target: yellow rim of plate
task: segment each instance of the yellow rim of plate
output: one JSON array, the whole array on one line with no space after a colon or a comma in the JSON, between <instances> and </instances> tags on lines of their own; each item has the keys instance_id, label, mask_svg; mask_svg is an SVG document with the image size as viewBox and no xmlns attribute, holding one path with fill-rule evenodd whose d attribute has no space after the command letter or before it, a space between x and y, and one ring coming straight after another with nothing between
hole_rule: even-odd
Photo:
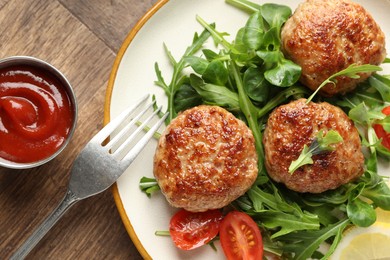
<instances>
[{"instance_id":1,"label":"yellow rim of plate","mask_svg":"<svg viewBox=\"0 0 390 260\"><path fill-rule=\"evenodd\" d=\"M170 0L159 0L136 24L127 36L121 46L114 62L110 75L107 88L106 89L105 101L104 110L104 126L110 121L110 110L112 93L114 84L119 66L126 51L132 41L144 25L160 8L166 4ZM123 223L130 237L137 249L144 259L152 259L141 243L137 236L127 215L122 202L118 189L116 182L112 188L113 197L120 215Z\"/></svg>"}]
</instances>

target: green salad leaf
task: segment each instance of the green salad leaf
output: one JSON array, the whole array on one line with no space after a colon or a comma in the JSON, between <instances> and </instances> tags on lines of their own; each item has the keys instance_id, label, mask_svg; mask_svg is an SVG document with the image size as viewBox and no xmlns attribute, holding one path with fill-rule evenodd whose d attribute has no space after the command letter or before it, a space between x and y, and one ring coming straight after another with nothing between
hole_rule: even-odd
<instances>
[{"instance_id":1,"label":"green salad leaf","mask_svg":"<svg viewBox=\"0 0 390 260\"><path fill-rule=\"evenodd\" d=\"M385 100L390 100L390 79L376 74L369 78L369 84L373 86L374 88L378 90L378 91L381 95L384 101Z\"/></svg>"},{"instance_id":2,"label":"green salad leaf","mask_svg":"<svg viewBox=\"0 0 390 260\"><path fill-rule=\"evenodd\" d=\"M166 122L169 123L172 119L176 117L178 112L174 104L174 100L177 93L186 81L186 77L183 71L186 65L185 57L190 56L194 54L201 49L206 40L210 37L210 33L206 29L199 35L195 33L192 44L187 48L182 58L177 62L168 49L164 43L164 49L171 64L173 68L173 73L171 81L169 84L165 82L160 69L157 62L155 64L155 70L157 77L157 81L155 81L155 84L163 89L168 98L168 107L169 115Z\"/></svg>"},{"instance_id":3,"label":"green salad leaf","mask_svg":"<svg viewBox=\"0 0 390 260\"><path fill-rule=\"evenodd\" d=\"M289 167L289 170L288 170L290 174L294 173L297 169L304 165L311 164L315 163L314 162L312 158L314 149L316 149L315 147L311 148L310 148L312 145L309 147L305 144L301 153L297 160L292 161ZM317 148L318 150L318 145Z\"/></svg>"},{"instance_id":4,"label":"green salad leaf","mask_svg":"<svg viewBox=\"0 0 390 260\"><path fill-rule=\"evenodd\" d=\"M323 134L324 130L320 130L312 142L309 147L305 144L301 153L297 160L292 161L289 168L289 173L292 174L299 168L304 165L309 164L313 164L314 162L311 156L334 150L333 144L341 143L343 139L337 131L333 130L328 131L324 136Z\"/></svg>"},{"instance_id":5,"label":"green salad leaf","mask_svg":"<svg viewBox=\"0 0 390 260\"><path fill-rule=\"evenodd\" d=\"M358 65L356 64L352 64L347 67L347 68L340 71L332 75L327 79L323 82L320 85L316 90L307 100L309 103L318 92L321 89L326 85L330 83L334 85L337 83L337 77L344 76L354 79L360 78L359 72L360 73L364 73L380 71L382 70L382 68L378 66L369 64Z\"/></svg>"},{"instance_id":6,"label":"green salad leaf","mask_svg":"<svg viewBox=\"0 0 390 260\"><path fill-rule=\"evenodd\" d=\"M160 187L159 187L157 182L155 178L142 177L139 185L142 191L149 197L155 192L160 190Z\"/></svg>"},{"instance_id":7,"label":"green salad leaf","mask_svg":"<svg viewBox=\"0 0 390 260\"><path fill-rule=\"evenodd\" d=\"M334 251L342 236L342 233L345 229L350 223L348 219L343 219L335 223L316 231L299 231L286 237L283 241L286 244L284 248L286 252L293 253L293 258L297 260L305 260L311 258L315 252L319 249L320 245L325 241L327 241L331 238L334 238L330 248L326 254L320 259L328 259L329 257Z\"/></svg>"}]
</instances>

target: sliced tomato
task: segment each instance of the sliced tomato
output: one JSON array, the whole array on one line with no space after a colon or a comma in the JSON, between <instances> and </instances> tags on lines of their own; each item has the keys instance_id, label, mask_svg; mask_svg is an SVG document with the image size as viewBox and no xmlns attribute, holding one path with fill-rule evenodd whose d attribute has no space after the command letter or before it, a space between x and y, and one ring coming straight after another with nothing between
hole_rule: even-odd
<instances>
[{"instance_id":1,"label":"sliced tomato","mask_svg":"<svg viewBox=\"0 0 390 260\"><path fill-rule=\"evenodd\" d=\"M263 255L263 245L261 233L259 228L254 220L250 216L245 213L237 211L233 211L228 213L222 221L219 234L222 247L225 254L228 259L232 259L236 260L243 259L248 260L257 259L262 259Z\"/></svg>"},{"instance_id":2,"label":"sliced tomato","mask_svg":"<svg viewBox=\"0 0 390 260\"><path fill-rule=\"evenodd\" d=\"M386 148L390 150L390 133L385 131L385 130L382 125L376 124L374 124L373 127L375 131L378 138L382 138L382 145L386 147ZM390 106L386 107L381 111L386 115L390 115Z\"/></svg>"},{"instance_id":3,"label":"sliced tomato","mask_svg":"<svg viewBox=\"0 0 390 260\"><path fill-rule=\"evenodd\" d=\"M390 115L390 106L383 108L382 113L384 113L386 115Z\"/></svg>"},{"instance_id":4,"label":"sliced tomato","mask_svg":"<svg viewBox=\"0 0 390 260\"><path fill-rule=\"evenodd\" d=\"M211 241L218 234L222 218L222 214L220 210L212 210L204 212L190 212L183 209L177 212L171 219L169 228L171 237L176 246L181 249L186 250L190 250L201 246Z\"/></svg>"}]
</instances>

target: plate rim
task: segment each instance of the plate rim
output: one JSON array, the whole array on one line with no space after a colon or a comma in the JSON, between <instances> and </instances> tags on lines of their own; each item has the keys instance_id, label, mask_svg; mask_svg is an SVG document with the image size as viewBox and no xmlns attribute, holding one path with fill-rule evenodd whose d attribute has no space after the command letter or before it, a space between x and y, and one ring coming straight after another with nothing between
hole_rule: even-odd
<instances>
[{"instance_id":1,"label":"plate rim","mask_svg":"<svg viewBox=\"0 0 390 260\"><path fill-rule=\"evenodd\" d=\"M108 83L106 89L105 99L104 106L104 115L103 124L106 125L110 120L110 111L112 95L117 74L120 65L123 57L127 50L129 46L137 34L153 15L161 9L169 0L158 0L138 21L131 30L126 37L121 46L117 54L112 67L110 74ZM138 251L144 259L152 259L142 244L134 230L125 210L122 200L120 196L118 188L117 183L114 183L111 189L112 194L118 211L124 226L133 243Z\"/></svg>"}]
</instances>

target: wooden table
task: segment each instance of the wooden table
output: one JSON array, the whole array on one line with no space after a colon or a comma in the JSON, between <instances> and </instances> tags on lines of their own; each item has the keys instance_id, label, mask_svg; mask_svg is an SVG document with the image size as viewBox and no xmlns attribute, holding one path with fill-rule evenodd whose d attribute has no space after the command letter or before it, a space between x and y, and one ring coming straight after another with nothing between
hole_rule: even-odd
<instances>
[{"instance_id":1,"label":"wooden table","mask_svg":"<svg viewBox=\"0 0 390 260\"><path fill-rule=\"evenodd\" d=\"M0 0L0 58L15 55L30 55L47 61L63 72L71 83L78 98L79 109L78 126L70 145L55 159L45 165L29 170L20 170L0 169L0 259L7 259L22 243L57 205L64 196L69 178L69 171L73 161L82 148L88 141L103 125L103 118L105 91L113 62L122 42L138 20L157 0L10 0ZM75 204L43 239L27 258L29 259L142 259L128 236L118 213L110 190Z\"/></svg>"}]
</instances>

